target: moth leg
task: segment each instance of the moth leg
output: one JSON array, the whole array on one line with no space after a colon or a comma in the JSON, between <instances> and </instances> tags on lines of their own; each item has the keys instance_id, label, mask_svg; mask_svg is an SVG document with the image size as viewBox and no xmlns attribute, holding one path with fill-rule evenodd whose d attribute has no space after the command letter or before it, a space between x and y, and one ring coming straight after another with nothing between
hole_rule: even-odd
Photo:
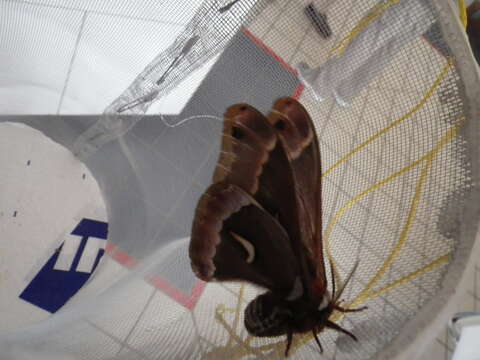
<instances>
[{"instance_id":1,"label":"moth leg","mask_svg":"<svg viewBox=\"0 0 480 360\"><path fill-rule=\"evenodd\" d=\"M292 341L293 337L293 333L292 330L289 329L287 333L287 343L285 353L285 357L288 357L288 353L291 346Z\"/></svg>"},{"instance_id":2,"label":"moth leg","mask_svg":"<svg viewBox=\"0 0 480 360\"><path fill-rule=\"evenodd\" d=\"M321 353L323 353L323 348L317 336L316 329L312 329L312 331L314 338L315 339L318 346L319 346L320 352Z\"/></svg>"},{"instance_id":3,"label":"moth leg","mask_svg":"<svg viewBox=\"0 0 480 360\"><path fill-rule=\"evenodd\" d=\"M352 309L348 309L340 306L336 304L333 307L334 309L344 313L355 312L359 312L368 309L368 307L366 306L361 307Z\"/></svg>"},{"instance_id":4,"label":"moth leg","mask_svg":"<svg viewBox=\"0 0 480 360\"><path fill-rule=\"evenodd\" d=\"M335 323L331 321L327 320L326 325L327 328L330 328L342 333L343 333L351 337L353 340L358 341L357 337L349 331L341 327Z\"/></svg>"}]
</instances>

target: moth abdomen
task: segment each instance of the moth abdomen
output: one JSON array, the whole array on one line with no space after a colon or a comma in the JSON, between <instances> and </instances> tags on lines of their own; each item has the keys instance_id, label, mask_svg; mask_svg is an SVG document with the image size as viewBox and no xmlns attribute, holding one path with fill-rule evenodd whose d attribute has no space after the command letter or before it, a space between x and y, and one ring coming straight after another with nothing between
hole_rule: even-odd
<instances>
[{"instance_id":1,"label":"moth abdomen","mask_svg":"<svg viewBox=\"0 0 480 360\"><path fill-rule=\"evenodd\" d=\"M281 305L282 301L273 292L268 292L258 296L248 304L245 310L245 316L244 321L246 329L250 334L261 337L279 336L287 333L292 316L292 312L287 308Z\"/></svg>"}]
</instances>

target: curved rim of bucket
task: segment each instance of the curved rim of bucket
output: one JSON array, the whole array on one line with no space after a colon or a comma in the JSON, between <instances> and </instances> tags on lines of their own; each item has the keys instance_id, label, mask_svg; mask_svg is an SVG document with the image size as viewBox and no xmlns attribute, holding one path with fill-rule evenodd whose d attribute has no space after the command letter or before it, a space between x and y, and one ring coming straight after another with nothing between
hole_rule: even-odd
<instances>
[{"instance_id":1,"label":"curved rim of bucket","mask_svg":"<svg viewBox=\"0 0 480 360\"><path fill-rule=\"evenodd\" d=\"M470 99L480 98L480 74L461 23L456 11L451 3L447 0L431 2L438 14L441 21L440 25L446 41L455 55L456 63L456 70L460 75L466 98L470 100L466 108L466 115L469 120L465 124L465 131L461 133L467 140L468 160L471 165L472 186L462 213L459 240L456 247L454 256L443 279L441 288L435 295L413 318L408 321L401 331L388 346L375 355L377 359L414 359L421 358L423 351L446 325L450 315L456 308L457 293L467 285L464 277L471 262L475 259L470 255L476 252L472 249L480 250L480 245L476 239L480 239L480 234L478 226L480 211L480 189L477 184L480 177L480 149L475 145L480 134L480 122L472 120L480 118L480 104Z\"/></svg>"}]
</instances>

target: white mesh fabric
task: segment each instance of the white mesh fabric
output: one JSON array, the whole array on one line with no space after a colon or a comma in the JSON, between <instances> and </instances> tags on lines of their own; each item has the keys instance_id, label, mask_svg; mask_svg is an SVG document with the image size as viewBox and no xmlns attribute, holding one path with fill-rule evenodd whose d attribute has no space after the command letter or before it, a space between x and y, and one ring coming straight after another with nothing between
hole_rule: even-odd
<instances>
[{"instance_id":1,"label":"white mesh fabric","mask_svg":"<svg viewBox=\"0 0 480 360\"><path fill-rule=\"evenodd\" d=\"M314 120L319 138L323 171L324 244L343 279L358 259L359 266L343 297L350 306L368 305L368 311L343 317L336 313L335 320L358 336L358 343L330 330L320 334L325 359L349 359L392 358L406 348L447 303L463 271L477 229L478 215L478 109L479 77L453 8L445 1L409 0L312 2L325 15L333 34L327 39L320 36L304 13L307 0L238 1L222 12L231 1L206 1L197 4L145 1L137 7L120 3L115 9L89 2L36 1L34 10L26 11L24 2L1 1L0 52L7 54L0 80L2 91L19 99L13 84L37 84L54 89L50 97L30 93L54 104L41 111L22 99L5 113L55 113L59 116L3 116L0 120L25 122L78 155L96 178L107 207L110 248L91 280L59 311L38 324L0 334L1 359L167 359L282 358L285 347L284 338L250 338L243 327L243 309L261 290L247 284L198 282L190 270L187 247L194 206L209 182L218 156L222 113L229 103L248 101L265 112L277 96L294 95L305 105ZM319 69L343 56L353 66L360 58L348 58L349 46L341 56L334 50L346 41L353 47L378 19L394 19L406 2L428 9L428 22L420 21L414 32L403 32L387 23L379 28L384 39L396 39L400 45L385 59L356 71L355 79L365 79L365 84L353 84L347 107L340 106L331 96L319 103L310 88L303 88L294 69L300 62ZM145 115L147 109L216 55L218 59L180 115ZM122 36L115 34L127 25L132 32L139 17L151 36L144 38L135 33L131 44L149 55L141 60L121 56ZM308 336L295 336L290 357L301 359L320 358L314 341ZM16 78L10 73L15 64L28 68L28 58L40 58L52 81L37 74ZM73 48L62 52L47 44L43 27L52 20L59 24L60 31L49 30L60 43L73 35ZM23 24L33 24L44 41L37 47L21 42ZM84 66L48 67L48 60L75 54L71 63ZM377 61L372 55L379 43L375 41L357 49L370 63ZM126 61L116 72L105 69L116 56ZM331 67L330 79L345 78L344 67ZM73 108L78 115L66 116L65 104L86 103ZM167 18L176 6L185 14L177 19ZM59 71L71 81L64 84L53 80ZM122 17L123 25L111 26L109 16ZM168 126L191 116L200 116L175 127ZM161 51L155 50L155 43L168 38ZM87 83L90 96L78 90ZM169 20L178 27L165 27ZM62 20L69 14L75 21ZM94 105L99 97L103 106ZM342 89L351 90L347 82Z\"/></svg>"}]
</instances>

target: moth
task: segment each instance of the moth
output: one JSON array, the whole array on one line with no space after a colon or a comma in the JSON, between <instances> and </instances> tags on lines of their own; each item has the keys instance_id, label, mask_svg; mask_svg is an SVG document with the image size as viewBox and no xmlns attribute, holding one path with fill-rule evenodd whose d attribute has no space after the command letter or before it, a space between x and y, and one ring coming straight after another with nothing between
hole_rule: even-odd
<instances>
[{"instance_id":1,"label":"moth","mask_svg":"<svg viewBox=\"0 0 480 360\"><path fill-rule=\"evenodd\" d=\"M189 251L192 268L197 277L205 281L222 281L239 280L249 282L267 289L266 293L260 295L248 304L245 310L244 323L247 330L251 335L262 337L286 336L287 341L285 353L287 357L294 333L312 332L321 352L323 350L317 334L326 327L343 333L357 340L355 336L329 319L334 310L341 312L352 312L364 309L344 309L340 304L339 299L351 274L336 292L332 267L332 290L328 291L322 243L321 171L318 141L313 122L305 108L295 99L288 97L277 99L267 117L248 104L238 104L230 107L225 111L220 155L213 177L213 182L203 194L198 202L193 221Z\"/></svg>"}]
</instances>

